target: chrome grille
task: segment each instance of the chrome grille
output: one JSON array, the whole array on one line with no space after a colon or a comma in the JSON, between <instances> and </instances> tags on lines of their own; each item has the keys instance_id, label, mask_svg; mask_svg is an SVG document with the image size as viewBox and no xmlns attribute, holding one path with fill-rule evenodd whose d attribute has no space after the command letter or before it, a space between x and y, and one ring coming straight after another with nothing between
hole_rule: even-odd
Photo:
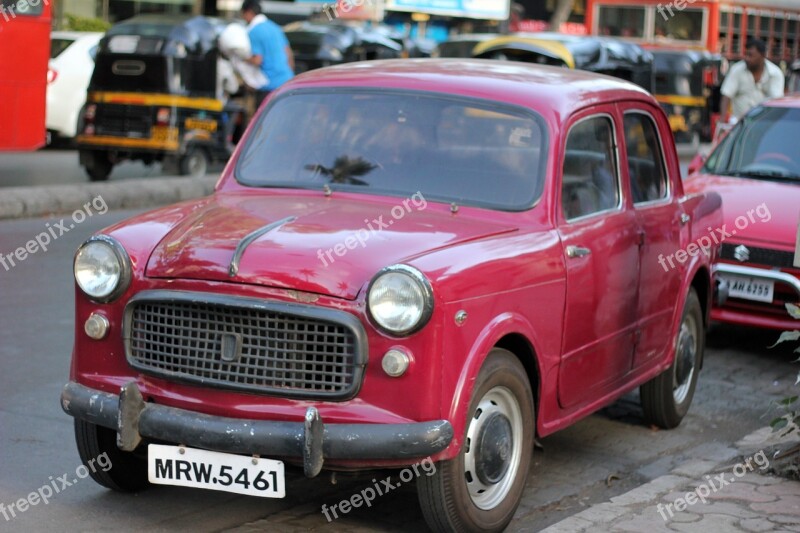
<instances>
[{"instance_id":1,"label":"chrome grille","mask_svg":"<svg viewBox=\"0 0 800 533\"><path fill-rule=\"evenodd\" d=\"M165 378L201 383L205 385L277 395L306 397L347 398L357 393L366 359L360 326L352 315L332 310L302 307L300 314L290 312L301 308L285 304L269 305L259 301L220 298L216 301L199 301L182 298L165 301L134 299L128 306L125 324L126 355L130 364L141 371ZM315 314L336 315L324 318Z\"/></svg>"}]
</instances>

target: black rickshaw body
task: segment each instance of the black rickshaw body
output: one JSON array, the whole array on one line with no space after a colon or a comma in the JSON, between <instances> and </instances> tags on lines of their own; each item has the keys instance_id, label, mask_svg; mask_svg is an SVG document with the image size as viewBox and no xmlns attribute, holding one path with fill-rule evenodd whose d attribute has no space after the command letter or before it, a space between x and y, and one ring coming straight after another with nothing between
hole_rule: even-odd
<instances>
[{"instance_id":1,"label":"black rickshaw body","mask_svg":"<svg viewBox=\"0 0 800 533\"><path fill-rule=\"evenodd\" d=\"M378 31L370 28L352 24L305 21L289 24L283 28L295 58L295 70L297 74L310 70L344 63L367 60L402 58L404 50L404 46Z\"/></svg>"},{"instance_id":2,"label":"black rickshaw body","mask_svg":"<svg viewBox=\"0 0 800 533\"><path fill-rule=\"evenodd\" d=\"M720 91L720 81L725 61L722 56L702 50L692 50L660 49L651 49L654 59L656 82L654 94L669 118L670 125L677 142L707 142L711 140L719 114L721 96Z\"/></svg>"},{"instance_id":3,"label":"black rickshaw body","mask_svg":"<svg viewBox=\"0 0 800 533\"><path fill-rule=\"evenodd\" d=\"M553 65L590 71L625 79L652 92L655 86L655 81L652 54L637 44L618 39L602 37L569 35L550 32L536 32L534 33L519 33L484 41L476 45L473 51L473 57L505 59Z\"/></svg>"},{"instance_id":4,"label":"black rickshaw body","mask_svg":"<svg viewBox=\"0 0 800 533\"><path fill-rule=\"evenodd\" d=\"M800 93L800 58L790 65L789 70L787 77L787 94Z\"/></svg>"},{"instance_id":5,"label":"black rickshaw body","mask_svg":"<svg viewBox=\"0 0 800 533\"><path fill-rule=\"evenodd\" d=\"M79 134L77 138L81 162L93 180L105 180L115 164L126 159L177 164L182 174L203 175L210 160L226 160L231 154L233 126L241 127L242 109L226 100L218 73L219 52L217 48L217 38L226 25L222 21L202 16L159 16L135 17L117 24L108 31L99 44Z\"/></svg>"}]
</instances>

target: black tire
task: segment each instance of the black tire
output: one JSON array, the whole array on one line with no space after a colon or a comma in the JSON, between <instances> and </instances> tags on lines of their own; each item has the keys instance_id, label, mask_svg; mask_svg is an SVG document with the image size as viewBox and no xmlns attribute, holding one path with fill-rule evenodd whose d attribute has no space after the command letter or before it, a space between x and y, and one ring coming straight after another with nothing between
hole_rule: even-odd
<instances>
[{"instance_id":1,"label":"black tire","mask_svg":"<svg viewBox=\"0 0 800 533\"><path fill-rule=\"evenodd\" d=\"M90 477L100 485L113 490L123 492L136 492L149 487L146 458L135 454L135 452L125 452L119 449L116 444L116 432L110 429L93 424L76 418L74 424L76 442L81 460L88 470ZM108 459L97 460L105 454ZM104 471L104 465L108 470Z\"/></svg>"},{"instance_id":2,"label":"black tire","mask_svg":"<svg viewBox=\"0 0 800 533\"><path fill-rule=\"evenodd\" d=\"M94 155L85 167L87 173L91 182L106 181L110 175L114 165L105 154L98 153Z\"/></svg>"},{"instance_id":3,"label":"black tire","mask_svg":"<svg viewBox=\"0 0 800 533\"><path fill-rule=\"evenodd\" d=\"M645 420L649 423L665 429L671 429L679 425L689 409L696 387L705 344L705 334L702 309L696 291L692 288L687 295L681 320L675 340L675 360L667 370L641 386L640 391L641 401Z\"/></svg>"},{"instance_id":4,"label":"black tire","mask_svg":"<svg viewBox=\"0 0 800 533\"><path fill-rule=\"evenodd\" d=\"M207 173L210 162L207 152L201 148L194 147L188 150L186 154L180 159L179 166L181 175L196 177L202 177Z\"/></svg>"},{"instance_id":5,"label":"black tire","mask_svg":"<svg viewBox=\"0 0 800 533\"><path fill-rule=\"evenodd\" d=\"M468 412L469 419L462 449L453 460L438 462L434 475L418 477L417 487L420 504L427 523L432 530L438 532L491 532L504 530L513 517L523 493L533 450L535 419L534 403L530 385L524 368L514 354L502 349L493 349L478 375ZM483 445L488 437L492 446L484 451ZM482 450L485 454L480 461Z\"/></svg>"}]
</instances>

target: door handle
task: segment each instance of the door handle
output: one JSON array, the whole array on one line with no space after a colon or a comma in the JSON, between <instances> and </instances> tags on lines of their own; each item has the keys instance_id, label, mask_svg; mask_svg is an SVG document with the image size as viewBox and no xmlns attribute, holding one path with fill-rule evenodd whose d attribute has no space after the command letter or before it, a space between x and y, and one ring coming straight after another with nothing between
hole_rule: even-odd
<instances>
[{"instance_id":1,"label":"door handle","mask_svg":"<svg viewBox=\"0 0 800 533\"><path fill-rule=\"evenodd\" d=\"M566 253L569 258L577 258L587 256L592 252L589 248L578 246L573 245L569 245L566 249Z\"/></svg>"}]
</instances>

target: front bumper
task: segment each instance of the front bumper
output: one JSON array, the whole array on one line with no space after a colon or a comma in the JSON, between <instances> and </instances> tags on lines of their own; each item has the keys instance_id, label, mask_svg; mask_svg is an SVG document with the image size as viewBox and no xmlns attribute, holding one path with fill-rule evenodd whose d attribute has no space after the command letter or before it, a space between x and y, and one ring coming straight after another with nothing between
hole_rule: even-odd
<instances>
[{"instance_id":1,"label":"front bumper","mask_svg":"<svg viewBox=\"0 0 800 533\"><path fill-rule=\"evenodd\" d=\"M69 415L118 432L118 446L124 451L132 451L146 438L223 452L274 457L302 458L306 477L313 477L320 473L325 459L340 460L411 460L428 457L447 448L453 437L452 425L445 420L403 424L323 424L315 407L308 408L304 422L287 422L226 418L145 402L135 382L123 386L119 395L98 391L70 381L64 388L61 397L62 409Z\"/></svg>"},{"instance_id":2,"label":"front bumper","mask_svg":"<svg viewBox=\"0 0 800 533\"><path fill-rule=\"evenodd\" d=\"M725 308L728 297L728 287L721 283L717 288L715 305L712 309L712 320L734 324L774 329L797 329L797 321L786 312L784 316L776 315L758 314L753 311ZM741 276L779 283L788 288L793 292L796 301L800 301L800 279L789 273L774 269L754 267L724 263L719 263L714 266L714 275L725 274Z\"/></svg>"}]
</instances>

